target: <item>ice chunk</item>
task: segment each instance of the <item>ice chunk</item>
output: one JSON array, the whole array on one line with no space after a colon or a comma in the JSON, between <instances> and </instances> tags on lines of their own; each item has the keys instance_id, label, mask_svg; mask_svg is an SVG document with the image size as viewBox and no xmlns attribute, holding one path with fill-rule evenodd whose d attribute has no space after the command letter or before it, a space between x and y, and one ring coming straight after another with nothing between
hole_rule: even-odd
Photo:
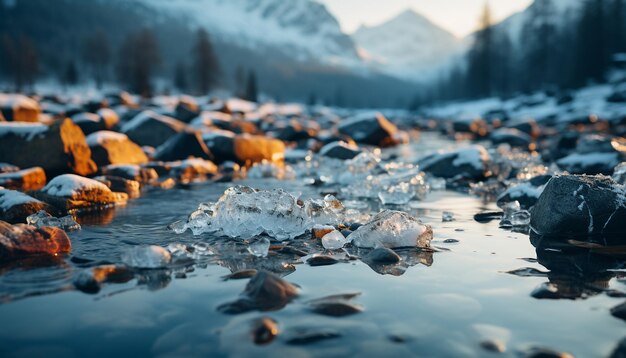
<instances>
[{"instance_id":1,"label":"ice chunk","mask_svg":"<svg viewBox=\"0 0 626 358\"><path fill-rule=\"evenodd\" d=\"M60 228L66 231L80 230L81 228L80 224L77 223L74 218L70 215L59 218L54 217L45 211L42 210L38 212L27 217L27 224L32 225L38 228L45 227L55 227Z\"/></svg>"},{"instance_id":2,"label":"ice chunk","mask_svg":"<svg viewBox=\"0 0 626 358\"><path fill-rule=\"evenodd\" d=\"M266 257L268 254L270 246L270 240L264 237L253 241L249 245L247 249L253 255L257 257Z\"/></svg>"},{"instance_id":3,"label":"ice chunk","mask_svg":"<svg viewBox=\"0 0 626 358\"><path fill-rule=\"evenodd\" d=\"M391 248L406 247L417 247L424 248L429 247L432 239L432 230L430 226L424 225L418 220L404 212L388 210L384 210L378 214L368 223L360 227L348 236L348 240L358 247L372 248L383 247Z\"/></svg>"},{"instance_id":4,"label":"ice chunk","mask_svg":"<svg viewBox=\"0 0 626 358\"><path fill-rule=\"evenodd\" d=\"M513 218L516 213L521 211L521 207L519 202L518 201L514 201L508 203L503 207L504 213L503 217L500 223L500 227L509 227L513 226L512 221Z\"/></svg>"},{"instance_id":5,"label":"ice chunk","mask_svg":"<svg viewBox=\"0 0 626 358\"><path fill-rule=\"evenodd\" d=\"M334 230L322 237L321 241L324 248L330 250L335 250L343 248L344 245L349 242L342 233L336 230Z\"/></svg>"},{"instance_id":6,"label":"ice chunk","mask_svg":"<svg viewBox=\"0 0 626 358\"><path fill-rule=\"evenodd\" d=\"M415 192L409 183L403 182L396 185L391 186L385 190L379 192L378 196L380 200L383 205L405 205L415 196Z\"/></svg>"},{"instance_id":7,"label":"ice chunk","mask_svg":"<svg viewBox=\"0 0 626 358\"><path fill-rule=\"evenodd\" d=\"M513 227L528 226L530 223L530 212L526 210L521 210L517 212L516 212L511 215L510 222Z\"/></svg>"},{"instance_id":8,"label":"ice chunk","mask_svg":"<svg viewBox=\"0 0 626 358\"><path fill-rule=\"evenodd\" d=\"M626 185L626 162L623 162L619 164L614 168L614 173L612 177L614 181L615 181L620 184L625 185Z\"/></svg>"},{"instance_id":9,"label":"ice chunk","mask_svg":"<svg viewBox=\"0 0 626 358\"><path fill-rule=\"evenodd\" d=\"M226 236L237 238L249 239L263 234L280 241L294 238L303 234L313 228L317 224L324 224L337 225L340 221L340 215L344 208L335 197L328 196L322 200L318 199L300 200L295 196L281 189L267 190L257 190L243 186L236 186L226 190L220 199L213 205L204 204L190 216L185 226L192 229L196 235L205 232L218 232ZM184 226L178 222L169 226L180 231Z\"/></svg>"},{"instance_id":10,"label":"ice chunk","mask_svg":"<svg viewBox=\"0 0 626 358\"><path fill-rule=\"evenodd\" d=\"M364 198L379 198L383 204L402 205L407 203L414 198L423 199L429 190L429 186L425 179L424 174L420 172L417 167L405 167L403 168L397 168L387 173L376 175L369 175L364 179L342 189L342 193L349 197Z\"/></svg>"},{"instance_id":11,"label":"ice chunk","mask_svg":"<svg viewBox=\"0 0 626 358\"><path fill-rule=\"evenodd\" d=\"M171 255L169 251L159 246L156 246L136 246L128 249L121 255L122 262L129 266L137 268L144 268L148 269L164 267L170 263L171 259Z\"/></svg>"},{"instance_id":12,"label":"ice chunk","mask_svg":"<svg viewBox=\"0 0 626 358\"><path fill-rule=\"evenodd\" d=\"M253 179L275 178L281 180L290 180L294 179L296 175L294 171L290 166L274 163L264 160L263 162L254 164L248 171L247 174L248 178Z\"/></svg>"},{"instance_id":13,"label":"ice chunk","mask_svg":"<svg viewBox=\"0 0 626 358\"><path fill-rule=\"evenodd\" d=\"M455 220L454 215L452 212L447 211L443 211L442 216L442 222L450 222Z\"/></svg>"}]
</instances>

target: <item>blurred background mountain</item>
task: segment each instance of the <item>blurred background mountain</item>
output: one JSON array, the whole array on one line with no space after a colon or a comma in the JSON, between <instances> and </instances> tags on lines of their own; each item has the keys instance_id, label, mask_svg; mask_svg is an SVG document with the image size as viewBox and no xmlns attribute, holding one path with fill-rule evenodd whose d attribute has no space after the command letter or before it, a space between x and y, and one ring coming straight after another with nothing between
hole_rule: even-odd
<instances>
[{"instance_id":1,"label":"blurred background mountain","mask_svg":"<svg viewBox=\"0 0 626 358\"><path fill-rule=\"evenodd\" d=\"M308 0L0 0L1 74L5 89L24 90L36 82L57 82L67 86L90 83L100 86L118 86L145 95L166 92L184 92L202 95L223 92L255 100L258 92L277 101L291 101L353 107L417 107L423 104L456 99L511 95L535 91L562 91L605 80L615 55L626 51L625 0L536 0L526 10L494 24L487 4L480 19L480 30L461 40L416 12L408 10L381 25L361 28L353 34L344 33L335 17L319 2Z\"/></svg>"}]
</instances>

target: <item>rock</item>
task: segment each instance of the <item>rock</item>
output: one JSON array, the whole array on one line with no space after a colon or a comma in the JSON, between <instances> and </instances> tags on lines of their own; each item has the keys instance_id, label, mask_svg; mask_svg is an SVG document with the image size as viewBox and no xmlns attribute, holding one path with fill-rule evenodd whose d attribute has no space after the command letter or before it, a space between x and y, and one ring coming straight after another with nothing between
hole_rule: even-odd
<instances>
[{"instance_id":1,"label":"rock","mask_svg":"<svg viewBox=\"0 0 626 358\"><path fill-rule=\"evenodd\" d=\"M172 137L185 129L186 125L182 122L170 117L165 116L152 111L143 111L135 116L132 120L126 123L121 127L121 131L125 134L134 142L144 146L158 147Z\"/></svg>"},{"instance_id":2,"label":"rock","mask_svg":"<svg viewBox=\"0 0 626 358\"><path fill-rule=\"evenodd\" d=\"M281 140L290 142L301 141L305 141L316 136L319 128L308 128L304 126L299 122L295 120L291 120L287 125L280 129L277 138Z\"/></svg>"},{"instance_id":3,"label":"rock","mask_svg":"<svg viewBox=\"0 0 626 358\"><path fill-rule=\"evenodd\" d=\"M626 233L626 228L623 224L626 220L626 194L623 187L615 183L612 179L602 176L586 176L564 175L553 177L548 183L531 212L531 227L534 232L540 235L563 237L562 236L586 237L590 241L596 240L590 235L622 235Z\"/></svg>"},{"instance_id":4,"label":"rock","mask_svg":"<svg viewBox=\"0 0 626 358\"><path fill-rule=\"evenodd\" d=\"M359 313L361 313L363 310L362 306L347 302L337 301L323 301L312 304L311 311L315 313L327 316L338 317L342 317Z\"/></svg>"},{"instance_id":5,"label":"rock","mask_svg":"<svg viewBox=\"0 0 626 358\"><path fill-rule=\"evenodd\" d=\"M240 270L232 273L228 275L222 276L222 279L226 281L227 280L232 280L247 279L252 277L257 274L257 270L255 269L243 269L245 270Z\"/></svg>"},{"instance_id":6,"label":"rock","mask_svg":"<svg viewBox=\"0 0 626 358\"><path fill-rule=\"evenodd\" d=\"M322 255L316 255L306 260L306 263L313 267L320 266L324 266L333 265L339 262L338 260L330 256Z\"/></svg>"},{"instance_id":7,"label":"rock","mask_svg":"<svg viewBox=\"0 0 626 358\"><path fill-rule=\"evenodd\" d=\"M189 96L181 96L178 103L176 107L174 116L179 120L183 122L188 123L200 115L200 108L196 100Z\"/></svg>"},{"instance_id":8,"label":"rock","mask_svg":"<svg viewBox=\"0 0 626 358\"><path fill-rule=\"evenodd\" d=\"M189 159L176 163L172 163L172 167L170 173L171 176L177 178L180 182L187 183L195 181L204 181L218 174L218 167L210 161L196 158L197 159Z\"/></svg>"},{"instance_id":9,"label":"rock","mask_svg":"<svg viewBox=\"0 0 626 358\"><path fill-rule=\"evenodd\" d=\"M137 181L120 177L114 176L100 176L98 177L92 178L106 185L112 192L126 193L129 198L137 198L141 196L141 183Z\"/></svg>"},{"instance_id":10,"label":"rock","mask_svg":"<svg viewBox=\"0 0 626 358\"><path fill-rule=\"evenodd\" d=\"M39 115L41 111L39 104L34 100L21 94L0 94L0 117L4 117L4 120L16 122L39 122Z\"/></svg>"},{"instance_id":11,"label":"rock","mask_svg":"<svg viewBox=\"0 0 626 358\"><path fill-rule=\"evenodd\" d=\"M103 207L119 204L125 204L128 198L128 194L112 192L105 184L98 181L71 174L54 177L40 192L35 193L36 198L40 199L62 210L67 211L78 209L83 209Z\"/></svg>"},{"instance_id":12,"label":"rock","mask_svg":"<svg viewBox=\"0 0 626 358\"><path fill-rule=\"evenodd\" d=\"M0 220L1 220L11 223L25 223L28 216L38 212L44 210L50 213L55 213L54 209L47 204L21 192L7 189L0 189Z\"/></svg>"},{"instance_id":13,"label":"rock","mask_svg":"<svg viewBox=\"0 0 626 358\"><path fill-rule=\"evenodd\" d=\"M142 184L150 183L158 179L159 177L156 170L152 168L148 167L144 167L137 165L109 165L105 167L101 168L102 174L106 176L112 176L119 177L130 180L136 181ZM168 165L166 169L168 173L171 169L171 166ZM151 166L149 162L147 166Z\"/></svg>"},{"instance_id":14,"label":"rock","mask_svg":"<svg viewBox=\"0 0 626 358\"><path fill-rule=\"evenodd\" d=\"M501 220L504 214L503 212L499 211L486 211L488 212L483 212L475 214L474 216L474 220L480 223L486 223L490 222L494 220Z\"/></svg>"},{"instance_id":15,"label":"rock","mask_svg":"<svg viewBox=\"0 0 626 358\"><path fill-rule=\"evenodd\" d=\"M235 154L234 144L235 140L235 133L223 130L214 130L202 134L202 138L210 152L214 156L215 163L220 164L230 161L234 162L239 160L238 159Z\"/></svg>"},{"instance_id":16,"label":"rock","mask_svg":"<svg viewBox=\"0 0 626 358\"><path fill-rule=\"evenodd\" d=\"M397 127L386 119L381 113L367 113L346 119L338 125L338 131L342 134L350 136L358 143L368 144L383 147L393 146L399 144L395 136L398 131Z\"/></svg>"},{"instance_id":17,"label":"rock","mask_svg":"<svg viewBox=\"0 0 626 358\"><path fill-rule=\"evenodd\" d=\"M0 123L0 161L9 161L18 167L27 168L38 166L43 168L49 176L60 173L73 172L80 175L88 175L93 173L98 169L91 159L91 152L81 129L68 118L48 126L42 124L20 123Z\"/></svg>"},{"instance_id":18,"label":"rock","mask_svg":"<svg viewBox=\"0 0 626 358\"><path fill-rule=\"evenodd\" d=\"M467 133L473 136L478 137L485 137L488 133L488 129L487 124L482 118L466 117L464 118L456 118L450 123L450 127L448 131L452 134L461 133Z\"/></svg>"},{"instance_id":19,"label":"rock","mask_svg":"<svg viewBox=\"0 0 626 358\"><path fill-rule=\"evenodd\" d=\"M552 349L548 348L540 347L531 347L531 348L521 353L524 358L575 358L571 354L563 352L556 351Z\"/></svg>"},{"instance_id":20,"label":"rock","mask_svg":"<svg viewBox=\"0 0 626 358\"><path fill-rule=\"evenodd\" d=\"M71 243L68 237L64 231L58 228L49 227L39 228L23 224L12 225L4 221L0 221L0 261L6 261L29 255L40 254L47 254L52 255L70 252L71 248Z\"/></svg>"},{"instance_id":21,"label":"rock","mask_svg":"<svg viewBox=\"0 0 626 358\"><path fill-rule=\"evenodd\" d=\"M506 128L514 129L518 130L532 138L537 138L541 133L541 129L537 123L534 119L529 119L520 119L506 123Z\"/></svg>"},{"instance_id":22,"label":"rock","mask_svg":"<svg viewBox=\"0 0 626 358\"><path fill-rule=\"evenodd\" d=\"M184 131L175 135L160 146L157 149L154 155L154 159L162 161L169 161L182 160L194 157L211 160L213 157L199 133L191 131Z\"/></svg>"},{"instance_id":23,"label":"rock","mask_svg":"<svg viewBox=\"0 0 626 358\"><path fill-rule=\"evenodd\" d=\"M237 162L249 166L255 163L259 163L264 161L275 162L282 162L284 159L285 145L282 141L262 136L256 136L244 134L242 135L237 135L234 139L234 153Z\"/></svg>"},{"instance_id":24,"label":"rock","mask_svg":"<svg viewBox=\"0 0 626 358\"><path fill-rule=\"evenodd\" d=\"M321 148L319 154L326 157L344 160L352 159L362 152L357 147L342 141L336 141L328 144Z\"/></svg>"},{"instance_id":25,"label":"rock","mask_svg":"<svg viewBox=\"0 0 626 358\"><path fill-rule=\"evenodd\" d=\"M614 349L609 357L610 358L626 358L626 338L623 338Z\"/></svg>"},{"instance_id":26,"label":"rock","mask_svg":"<svg viewBox=\"0 0 626 358\"><path fill-rule=\"evenodd\" d=\"M545 185L552 176L541 176L530 181L524 182L509 188L499 195L496 201L497 205L502 208L507 204L515 201L519 202L521 209L527 210L534 206L544 189ZM533 185L538 184L540 185Z\"/></svg>"},{"instance_id":27,"label":"rock","mask_svg":"<svg viewBox=\"0 0 626 358\"><path fill-rule=\"evenodd\" d=\"M103 283L125 283L134 278L132 271L128 269L128 267L120 265L101 265L83 271L73 280L74 287L82 292L90 294L97 294L100 290Z\"/></svg>"},{"instance_id":28,"label":"rock","mask_svg":"<svg viewBox=\"0 0 626 358\"><path fill-rule=\"evenodd\" d=\"M404 212L389 210L384 210L375 216L371 221L366 224L361 226L346 238L354 245L363 248L376 248L381 247L392 248L409 247L428 248L433 235L431 227L423 224L418 220Z\"/></svg>"},{"instance_id":29,"label":"rock","mask_svg":"<svg viewBox=\"0 0 626 358\"><path fill-rule=\"evenodd\" d=\"M4 173L0 174L0 186L10 189L25 191L36 190L41 189L46 183L46 175L44 171L41 167L33 167L35 168L26 169L9 173Z\"/></svg>"},{"instance_id":30,"label":"rock","mask_svg":"<svg viewBox=\"0 0 626 358\"><path fill-rule=\"evenodd\" d=\"M588 175L602 174L609 175L613 173L614 167L618 165L621 162L619 153L615 152L611 153L585 153L587 154L574 153L558 160L557 165L564 170L565 170L572 174L590 174Z\"/></svg>"},{"instance_id":31,"label":"rock","mask_svg":"<svg viewBox=\"0 0 626 358\"><path fill-rule=\"evenodd\" d=\"M504 353L506 350L506 345L503 341L499 340L491 339L489 340L485 340L480 342L480 347L489 352L496 353Z\"/></svg>"},{"instance_id":32,"label":"rock","mask_svg":"<svg viewBox=\"0 0 626 358\"><path fill-rule=\"evenodd\" d=\"M532 141L532 139L528 134L524 133L517 129L511 128L501 128L491 133L490 138L493 144L497 145L500 144L508 144L512 147L517 147L521 148L528 149Z\"/></svg>"},{"instance_id":33,"label":"rock","mask_svg":"<svg viewBox=\"0 0 626 358\"><path fill-rule=\"evenodd\" d=\"M366 255L366 260L367 260L373 263L382 264L395 264L401 261L401 257L396 253L392 250L388 248L376 248Z\"/></svg>"},{"instance_id":34,"label":"rock","mask_svg":"<svg viewBox=\"0 0 626 358\"><path fill-rule=\"evenodd\" d=\"M279 277L271 273L265 271L261 271L251 278L246 287L239 300L218 307L219 311L229 314L236 314L256 310L267 311L280 309L287 305L293 299L298 296L298 288Z\"/></svg>"},{"instance_id":35,"label":"rock","mask_svg":"<svg viewBox=\"0 0 626 358\"><path fill-rule=\"evenodd\" d=\"M254 343L260 345L268 344L272 342L278 335L280 331L278 325L276 321L270 318L266 317L255 319L252 323L251 331L253 338Z\"/></svg>"},{"instance_id":36,"label":"rock","mask_svg":"<svg viewBox=\"0 0 626 358\"><path fill-rule=\"evenodd\" d=\"M107 129L105 123L102 118L98 115L94 113L82 112L84 113L79 113L71 117L72 121L81 128L85 135L88 135L98 131L102 131Z\"/></svg>"},{"instance_id":37,"label":"rock","mask_svg":"<svg viewBox=\"0 0 626 358\"><path fill-rule=\"evenodd\" d=\"M491 158L484 146L476 145L470 147L432 154L419 161L420 169L435 176L448 179L460 177L475 180L484 179L486 175Z\"/></svg>"},{"instance_id":38,"label":"rock","mask_svg":"<svg viewBox=\"0 0 626 358\"><path fill-rule=\"evenodd\" d=\"M622 320L626 321L626 302L623 303L614 307L610 310L612 316L613 316Z\"/></svg>"},{"instance_id":39,"label":"rock","mask_svg":"<svg viewBox=\"0 0 626 358\"><path fill-rule=\"evenodd\" d=\"M0 163L0 173L4 174L5 173L9 173L16 172L20 170L20 168L14 165L7 163Z\"/></svg>"},{"instance_id":40,"label":"rock","mask_svg":"<svg viewBox=\"0 0 626 358\"><path fill-rule=\"evenodd\" d=\"M314 329L303 327L296 327L290 331L288 338L286 339L286 343L290 345L306 345L311 344L330 339L335 339L341 337L341 333L331 328L320 328Z\"/></svg>"},{"instance_id":41,"label":"rock","mask_svg":"<svg viewBox=\"0 0 626 358\"><path fill-rule=\"evenodd\" d=\"M91 150L92 158L96 164L100 167L112 164L116 165L121 164L142 164L148 162L148 158L142 149L128 138L125 134L109 131L98 131L87 136L86 140Z\"/></svg>"}]
</instances>

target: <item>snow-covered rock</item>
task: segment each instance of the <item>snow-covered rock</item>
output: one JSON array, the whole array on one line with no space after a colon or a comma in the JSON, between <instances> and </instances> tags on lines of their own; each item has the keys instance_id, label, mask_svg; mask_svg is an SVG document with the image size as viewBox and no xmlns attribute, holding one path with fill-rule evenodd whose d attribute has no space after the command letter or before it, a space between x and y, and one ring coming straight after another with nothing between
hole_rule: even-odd
<instances>
[{"instance_id":1,"label":"snow-covered rock","mask_svg":"<svg viewBox=\"0 0 626 358\"><path fill-rule=\"evenodd\" d=\"M66 210L81 209L119 204L125 204L128 199L128 195L124 193L117 193L113 192L104 184L95 180L71 174L67 174L58 176L51 180L41 191L36 194L37 198L49 203L60 209Z\"/></svg>"},{"instance_id":2,"label":"snow-covered rock","mask_svg":"<svg viewBox=\"0 0 626 358\"><path fill-rule=\"evenodd\" d=\"M340 133L351 137L358 143L368 144L383 147L388 147L398 144L398 140L395 136L398 131L397 127L383 116L381 113L364 113L353 117L345 119L339 124L338 129Z\"/></svg>"},{"instance_id":3,"label":"snow-covered rock","mask_svg":"<svg viewBox=\"0 0 626 358\"><path fill-rule=\"evenodd\" d=\"M419 161L420 169L435 176L443 178L450 178L461 177L469 179L479 179L484 178L488 169L487 167L491 160L491 157L485 148L479 145L447 151L439 152L428 156Z\"/></svg>"},{"instance_id":4,"label":"snow-covered rock","mask_svg":"<svg viewBox=\"0 0 626 358\"><path fill-rule=\"evenodd\" d=\"M26 194L12 190L0 188L0 220L1 220L11 223L22 223L26 222L27 217L34 213L44 210L52 212L54 211L49 205Z\"/></svg>"},{"instance_id":5,"label":"snow-covered rock","mask_svg":"<svg viewBox=\"0 0 626 358\"><path fill-rule=\"evenodd\" d=\"M116 165L125 164L140 164L148 162L148 158L142 149L128 138L125 134L111 131L98 131L87 136L86 140L91 150L94 162L100 167L112 164Z\"/></svg>"},{"instance_id":6,"label":"snow-covered rock","mask_svg":"<svg viewBox=\"0 0 626 358\"><path fill-rule=\"evenodd\" d=\"M559 167L573 174L587 174L591 175L598 174L612 174L614 167L621 163L619 153L614 152L612 153L588 153L584 154L574 153L558 160L557 163Z\"/></svg>"},{"instance_id":7,"label":"snow-covered rock","mask_svg":"<svg viewBox=\"0 0 626 358\"><path fill-rule=\"evenodd\" d=\"M185 129L186 124L176 119L148 110L138 114L130 121L122 125L121 132L125 134L134 142L142 145L157 147L165 142L171 137Z\"/></svg>"},{"instance_id":8,"label":"snow-covered rock","mask_svg":"<svg viewBox=\"0 0 626 358\"><path fill-rule=\"evenodd\" d=\"M38 102L26 96L18 94L0 94L0 117L4 117L7 121L20 122L38 122L41 109Z\"/></svg>"},{"instance_id":9,"label":"snow-covered rock","mask_svg":"<svg viewBox=\"0 0 626 358\"><path fill-rule=\"evenodd\" d=\"M10 189L20 190L22 191L37 190L43 187L46 183L46 175L44 171L41 167L36 167L32 168L26 169L8 173L0 173L0 186Z\"/></svg>"}]
</instances>

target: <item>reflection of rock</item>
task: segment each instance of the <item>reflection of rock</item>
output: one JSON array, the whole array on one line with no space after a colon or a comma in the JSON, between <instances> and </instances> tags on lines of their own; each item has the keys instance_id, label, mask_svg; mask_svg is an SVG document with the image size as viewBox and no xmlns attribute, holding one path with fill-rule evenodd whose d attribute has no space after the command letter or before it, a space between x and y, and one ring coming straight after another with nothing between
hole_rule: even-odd
<instances>
[{"instance_id":1,"label":"reflection of rock","mask_svg":"<svg viewBox=\"0 0 626 358\"><path fill-rule=\"evenodd\" d=\"M71 282L73 273L71 267L66 263L64 259L58 256L40 255L23 258L23 259L0 263L0 288L0 303L6 303L20 299L45 294L49 294L73 289Z\"/></svg>"},{"instance_id":2,"label":"reflection of rock","mask_svg":"<svg viewBox=\"0 0 626 358\"><path fill-rule=\"evenodd\" d=\"M298 295L298 288L288 282L273 274L265 271L261 271L251 278L241 296L238 300L219 306L218 310L224 313L233 314L243 313L248 311L255 310L268 311L281 309L285 306Z\"/></svg>"},{"instance_id":3,"label":"reflection of rock","mask_svg":"<svg viewBox=\"0 0 626 358\"><path fill-rule=\"evenodd\" d=\"M400 257L400 261L396 263L385 263L374 259L377 257L370 254L375 250L357 249L353 249L352 254L359 256L364 263L365 263L376 272L383 275L401 276L411 267L421 264L427 266L431 266L433 263L433 250L422 250L414 248L405 248L403 249L395 249L394 252Z\"/></svg>"},{"instance_id":4,"label":"reflection of rock","mask_svg":"<svg viewBox=\"0 0 626 358\"><path fill-rule=\"evenodd\" d=\"M552 240L531 234L531 242L536 248L538 263L549 269L548 278L550 282L539 287L531 294L536 298L569 299L586 298L604 291L608 289L610 279L614 277L614 274L606 270L622 268L625 263L623 258L600 254L589 248L575 246L559 241Z\"/></svg>"}]
</instances>

